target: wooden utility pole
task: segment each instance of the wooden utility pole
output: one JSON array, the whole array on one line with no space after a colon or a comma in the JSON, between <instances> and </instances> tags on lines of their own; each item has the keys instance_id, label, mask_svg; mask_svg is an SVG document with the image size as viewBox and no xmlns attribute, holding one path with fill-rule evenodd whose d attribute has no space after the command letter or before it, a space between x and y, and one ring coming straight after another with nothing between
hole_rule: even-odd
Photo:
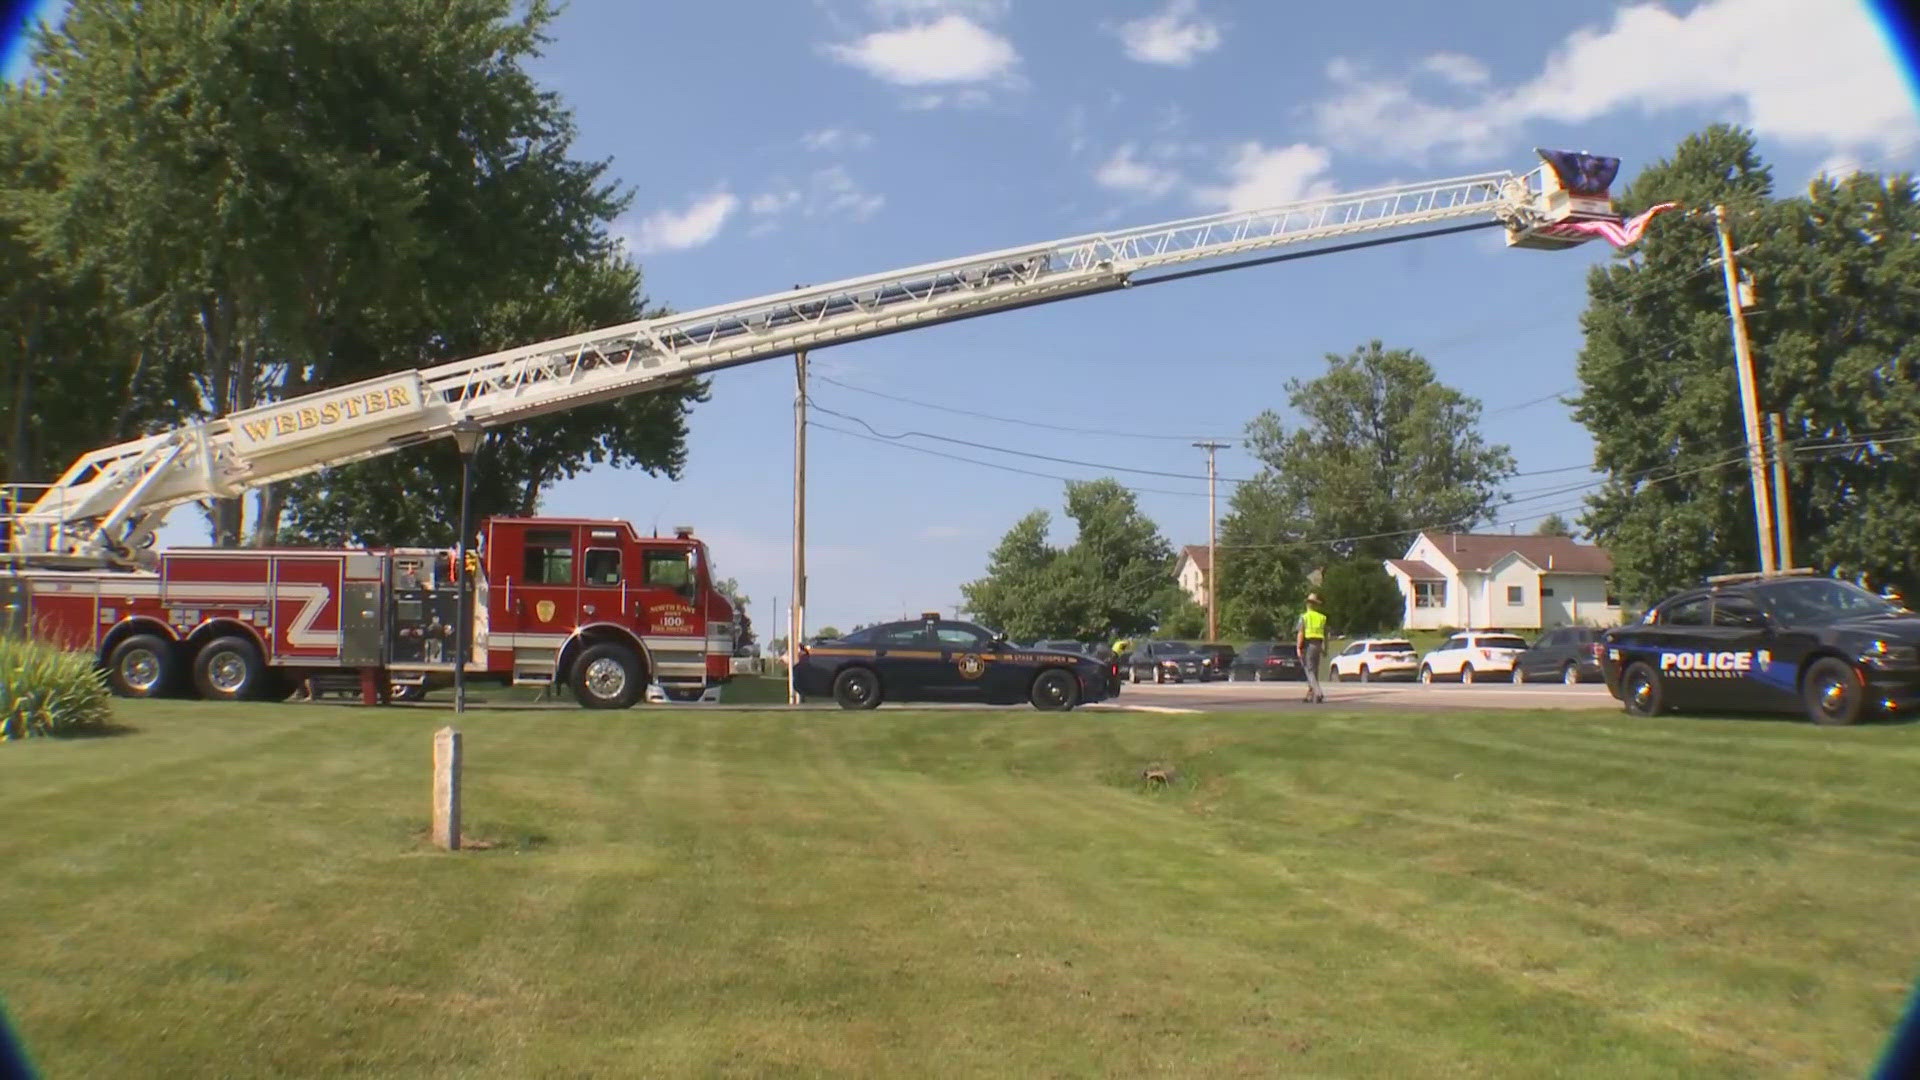
<instances>
[{"instance_id":1,"label":"wooden utility pole","mask_svg":"<svg viewBox=\"0 0 1920 1080\"><path fill-rule=\"evenodd\" d=\"M1771 432L1774 506L1777 535L1777 548L1780 570L1794 569L1787 467L1788 448L1785 438L1783 416L1777 412L1769 415Z\"/></svg>"},{"instance_id":2,"label":"wooden utility pole","mask_svg":"<svg viewBox=\"0 0 1920 1080\"><path fill-rule=\"evenodd\" d=\"M1207 451L1208 463L1209 530L1208 555L1208 566L1206 572L1207 600L1207 636L1209 641L1218 640L1217 609L1217 518L1215 494L1216 479L1215 456L1217 450L1226 447L1226 443L1211 441L1202 441L1191 444Z\"/></svg>"},{"instance_id":3,"label":"wooden utility pole","mask_svg":"<svg viewBox=\"0 0 1920 1080\"><path fill-rule=\"evenodd\" d=\"M803 349L795 353L796 394L795 403L795 443L792 572L792 599L787 654L789 704L798 704L800 699L795 686L795 674L804 625L805 595L805 487L806 465L807 365L807 352Z\"/></svg>"},{"instance_id":4,"label":"wooden utility pole","mask_svg":"<svg viewBox=\"0 0 1920 1080\"><path fill-rule=\"evenodd\" d=\"M1735 352L1736 369L1744 416L1752 493L1755 509L1760 558L1760 573L1776 573L1781 567L1775 556L1775 533L1751 349L1744 318L1739 277L1730 222L1724 205L1716 205L1714 209Z\"/></svg>"}]
</instances>

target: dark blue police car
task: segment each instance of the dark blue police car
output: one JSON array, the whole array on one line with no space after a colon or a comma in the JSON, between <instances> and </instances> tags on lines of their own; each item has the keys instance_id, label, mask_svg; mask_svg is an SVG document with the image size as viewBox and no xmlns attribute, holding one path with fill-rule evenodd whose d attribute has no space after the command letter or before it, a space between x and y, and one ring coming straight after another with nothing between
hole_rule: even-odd
<instances>
[{"instance_id":1,"label":"dark blue police car","mask_svg":"<svg viewBox=\"0 0 1920 1080\"><path fill-rule=\"evenodd\" d=\"M795 689L803 696L831 696L845 709L871 709L884 701L969 702L996 704L1029 703L1042 710L1069 710L1077 705L1117 696L1120 688L1117 665L1075 652L1020 648L982 627L929 614L918 621L904 621L871 626L832 640L802 647L794 672Z\"/></svg>"},{"instance_id":2,"label":"dark blue police car","mask_svg":"<svg viewBox=\"0 0 1920 1080\"><path fill-rule=\"evenodd\" d=\"M1602 638L1601 670L1609 690L1632 714L1646 716L1681 709L1747 712L1803 712L1817 724L1852 724L1868 713L1906 713L1920 705L1920 615L1846 581L1798 575L1739 575L1711 580L1707 587L1680 593L1657 604L1640 623L1608 629Z\"/></svg>"}]
</instances>

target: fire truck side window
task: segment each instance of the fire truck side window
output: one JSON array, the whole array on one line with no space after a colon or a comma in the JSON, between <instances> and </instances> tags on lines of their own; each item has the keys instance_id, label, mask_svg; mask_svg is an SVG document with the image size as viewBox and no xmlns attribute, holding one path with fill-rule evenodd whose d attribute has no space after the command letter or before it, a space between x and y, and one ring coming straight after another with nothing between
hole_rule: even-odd
<instances>
[{"instance_id":1,"label":"fire truck side window","mask_svg":"<svg viewBox=\"0 0 1920 1080\"><path fill-rule=\"evenodd\" d=\"M572 530L530 530L525 534L524 551L524 577L527 584L572 585L574 555Z\"/></svg>"},{"instance_id":2,"label":"fire truck side window","mask_svg":"<svg viewBox=\"0 0 1920 1080\"><path fill-rule=\"evenodd\" d=\"M610 587L621 585L621 553L618 549L590 548L585 553L583 567L585 585Z\"/></svg>"},{"instance_id":3,"label":"fire truck side window","mask_svg":"<svg viewBox=\"0 0 1920 1080\"><path fill-rule=\"evenodd\" d=\"M691 565L687 553L680 551L665 550L645 552L645 584L654 587L663 587L690 594L692 590L693 580Z\"/></svg>"}]
</instances>

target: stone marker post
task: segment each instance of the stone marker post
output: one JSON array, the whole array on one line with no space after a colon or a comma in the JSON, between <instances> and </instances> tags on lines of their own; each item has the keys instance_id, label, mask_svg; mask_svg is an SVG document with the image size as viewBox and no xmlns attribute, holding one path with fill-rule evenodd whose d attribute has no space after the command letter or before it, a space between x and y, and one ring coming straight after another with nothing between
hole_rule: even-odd
<instances>
[{"instance_id":1,"label":"stone marker post","mask_svg":"<svg viewBox=\"0 0 1920 1080\"><path fill-rule=\"evenodd\" d=\"M461 836L460 815L460 782L462 738L460 732L449 725L434 734L434 765L432 838L435 845L447 850L459 850Z\"/></svg>"}]
</instances>

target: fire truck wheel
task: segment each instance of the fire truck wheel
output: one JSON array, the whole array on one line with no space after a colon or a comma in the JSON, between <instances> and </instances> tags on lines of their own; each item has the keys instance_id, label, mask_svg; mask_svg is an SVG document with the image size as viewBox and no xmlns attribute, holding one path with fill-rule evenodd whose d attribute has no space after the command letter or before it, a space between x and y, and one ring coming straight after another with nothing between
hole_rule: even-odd
<instances>
[{"instance_id":1,"label":"fire truck wheel","mask_svg":"<svg viewBox=\"0 0 1920 1080\"><path fill-rule=\"evenodd\" d=\"M170 690L174 679L175 657L173 644L157 635L137 634L122 640L111 652L107 665L107 676L110 687L117 696L133 698L151 698L164 696Z\"/></svg>"},{"instance_id":2,"label":"fire truck wheel","mask_svg":"<svg viewBox=\"0 0 1920 1080\"><path fill-rule=\"evenodd\" d=\"M216 638L202 647L194 661L195 682L202 698L220 700L249 700L257 698L264 691L268 673L256 647L250 640L235 636Z\"/></svg>"},{"instance_id":3,"label":"fire truck wheel","mask_svg":"<svg viewBox=\"0 0 1920 1080\"><path fill-rule=\"evenodd\" d=\"M586 708L623 709L632 707L644 692L645 686L641 663L632 650L621 644L605 642L584 648L570 668L570 684L580 704Z\"/></svg>"}]
</instances>

